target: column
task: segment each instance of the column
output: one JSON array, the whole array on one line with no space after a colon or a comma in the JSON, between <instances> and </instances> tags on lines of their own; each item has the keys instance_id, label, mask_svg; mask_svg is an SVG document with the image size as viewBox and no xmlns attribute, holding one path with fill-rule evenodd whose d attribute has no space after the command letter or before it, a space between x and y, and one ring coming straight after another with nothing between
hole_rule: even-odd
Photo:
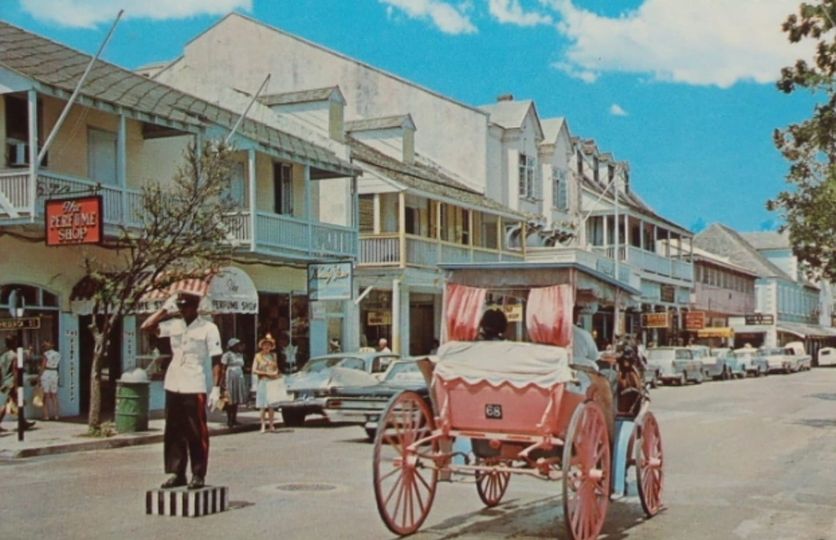
<instances>
[{"instance_id":1,"label":"column","mask_svg":"<svg viewBox=\"0 0 836 540\"><path fill-rule=\"evenodd\" d=\"M392 300L391 307L392 316L391 335L391 347L393 352L400 353L401 328L402 326L401 315L401 296L400 292L401 284L401 280L398 278L392 280L392 291L391 296Z\"/></svg>"},{"instance_id":2,"label":"column","mask_svg":"<svg viewBox=\"0 0 836 540\"><path fill-rule=\"evenodd\" d=\"M407 256L406 249L406 242L405 229L406 223L405 200L405 192L401 190L398 194L398 224L399 246L399 252L400 268L405 268Z\"/></svg>"},{"instance_id":3,"label":"column","mask_svg":"<svg viewBox=\"0 0 836 540\"><path fill-rule=\"evenodd\" d=\"M471 263L474 259L474 255L473 248L474 243L473 218L473 210L468 209L468 245L470 249L470 257Z\"/></svg>"},{"instance_id":4,"label":"column","mask_svg":"<svg viewBox=\"0 0 836 540\"><path fill-rule=\"evenodd\" d=\"M129 215L128 198L126 191L127 187L126 156L126 119L125 115L120 113L118 119L117 142L117 183L121 190L120 199L121 221L123 225L127 225L129 221L129 217L133 218L133 216Z\"/></svg>"},{"instance_id":5,"label":"column","mask_svg":"<svg viewBox=\"0 0 836 540\"><path fill-rule=\"evenodd\" d=\"M352 293L352 300L347 300L342 301L342 347L344 351L354 351L359 349L360 345L360 307L353 300L359 296L359 284L357 279L355 279Z\"/></svg>"},{"instance_id":6,"label":"column","mask_svg":"<svg viewBox=\"0 0 836 540\"><path fill-rule=\"evenodd\" d=\"M640 229L640 239L639 237L640 244L639 246L641 250L645 250L645 235L644 237L645 229L645 225L644 221L640 219L639 221Z\"/></svg>"},{"instance_id":7,"label":"column","mask_svg":"<svg viewBox=\"0 0 836 540\"><path fill-rule=\"evenodd\" d=\"M303 168L304 180L304 192L305 204L305 219L307 226L307 253L312 256L313 252L313 192L312 194L313 189L310 172L310 166L306 164Z\"/></svg>"},{"instance_id":8,"label":"column","mask_svg":"<svg viewBox=\"0 0 836 540\"><path fill-rule=\"evenodd\" d=\"M381 194L375 193L373 196L373 233L376 235L380 234L382 229L381 224Z\"/></svg>"},{"instance_id":9,"label":"column","mask_svg":"<svg viewBox=\"0 0 836 540\"><path fill-rule=\"evenodd\" d=\"M250 250L254 252L256 248L257 214L256 205L256 154L254 149L247 150L248 164L248 184L249 206L249 222Z\"/></svg>"},{"instance_id":10,"label":"column","mask_svg":"<svg viewBox=\"0 0 836 540\"><path fill-rule=\"evenodd\" d=\"M33 89L27 91L28 103L28 121L29 169L30 183L29 188L30 218L33 223L36 219L37 189L37 184L39 164L36 156L39 154L38 145L38 123L37 92ZM50 192L50 187L48 183L46 192L47 196Z\"/></svg>"},{"instance_id":11,"label":"column","mask_svg":"<svg viewBox=\"0 0 836 540\"><path fill-rule=\"evenodd\" d=\"M405 283L401 282L399 289L400 298L399 302L400 316L399 314L400 323L399 342L397 342L397 349L392 349L403 356L410 355L410 336L411 318L409 286Z\"/></svg>"},{"instance_id":12,"label":"column","mask_svg":"<svg viewBox=\"0 0 836 540\"><path fill-rule=\"evenodd\" d=\"M609 245L609 220L607 215L601 216L603 228L603 246L608 249Z\"/></svg>"}]
</instances>

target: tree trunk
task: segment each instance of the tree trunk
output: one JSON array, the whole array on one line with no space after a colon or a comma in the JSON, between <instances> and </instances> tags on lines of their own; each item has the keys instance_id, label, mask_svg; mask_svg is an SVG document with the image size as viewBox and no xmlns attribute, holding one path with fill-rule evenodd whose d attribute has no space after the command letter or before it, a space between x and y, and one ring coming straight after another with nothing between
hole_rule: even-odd
<instances>
[{"instance_id":1,"label":"tree trunk","mask_svg":"<svg viewBox=\"0 0 836 540\"><path fill-rule=\"evenodd\" d=\"M89 428L96 429L101 425L101 371L104 359L106 355L106 340L109 330L107 323L103 332L96 327L95 321L91 325L91 329L94 339L94 350L91 368L90 381L90 396L88 420L88 424Z\"/></svg>"}]
</instances>

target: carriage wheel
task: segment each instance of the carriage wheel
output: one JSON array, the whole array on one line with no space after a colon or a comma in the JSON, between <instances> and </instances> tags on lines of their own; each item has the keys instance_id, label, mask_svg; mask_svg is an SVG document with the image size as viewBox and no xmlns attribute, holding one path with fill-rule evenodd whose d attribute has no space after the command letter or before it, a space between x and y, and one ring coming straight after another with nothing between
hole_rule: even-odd
<instances>
[{"instance_id":1,"label":"carriage wheel","mask_svg":"<svg viewBox=\"0 0 836 540\"><path fill-rule=\"evenodd\" d=\"M477 470L475 475L476 479L476 486L480 498L487 507L497 506L506 492L510 479L510 473L489 469L487 470ZM480 459L477 463L478 466L489 466L486 461Z\"/></svg>"},{"instance_id":2,"label":"carriage wheel","mask_svg":"<svg viewBox=\"0 0 836 540\"><path fill-rule=\"evenodd\" d=\"M595 539L602 529L609 502L610 470L611 465L610 448L605 417L599 406L591 402L586 402L575 410L567 430L562 459L564 520L567 531L573 540Z\"/></svg>"},{"instance_id":3,"label":"carriage wheel","mask_svg":"<svg viewBox=\"0 0 836 540\"><path fill-rule=\"evenodd\" d=\"M661 436L658 424L653 414L649 411L645 416L641 426L641 437L635 447L637 482L639 497L643 508L647 516L651 517L658 513L662 506L662 496L664 476L664 461Z\"/></svg>"},{"instance_id":4,"label":"carriage wheel","mask_svg":"<svg viewBox=\"0 0 836 540\"><path fill-rule=\"evenodd\" d=\"M433 416L424 399L415 392L405 391L394 397L380 419L374 443L373 477L376 501L379 513L388 529L399 536L413 533L419 528L429 513L434 498L438 476L438 472L432 461L419 456L407 448L417 440L429 436L434 428ZM436 454L438 450L438 439L421 447L421 452Z\"/></svg>"}]
</instances>

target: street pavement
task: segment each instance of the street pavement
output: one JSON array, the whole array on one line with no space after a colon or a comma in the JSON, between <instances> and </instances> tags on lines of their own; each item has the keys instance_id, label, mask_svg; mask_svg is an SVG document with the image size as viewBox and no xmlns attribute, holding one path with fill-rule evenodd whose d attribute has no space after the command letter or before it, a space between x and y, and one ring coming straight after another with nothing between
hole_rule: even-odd
<instances>
[{"instance_id":1,"label":"street pavement","mask_svg":"<svg viewBox=\"0 0 836 540\"><path fill-rule=\"evenodd\" d=\"M232 509L222 514L199 518L145 516L144 493L164 480L160 443L0 461L0 539L45 537L62 538L392 538L377 515L371 481L372 447L358 426L329 426L317 421L311 426L269 434L248 432L212 437L208 483L229 486ZM611 503L602 539L694 539L813 540L836 539L836 434L836 369L817 369L812 372L653 390L652 397L665 445L666 470L665 511L646 521L635 496ZM465 538L567 538L562 529L561 483L514 476L503 503L492 509L483 508L470 478L457 478L453 483L439 483L434 506L417 539Z\"/></svg>"}]
</instances>

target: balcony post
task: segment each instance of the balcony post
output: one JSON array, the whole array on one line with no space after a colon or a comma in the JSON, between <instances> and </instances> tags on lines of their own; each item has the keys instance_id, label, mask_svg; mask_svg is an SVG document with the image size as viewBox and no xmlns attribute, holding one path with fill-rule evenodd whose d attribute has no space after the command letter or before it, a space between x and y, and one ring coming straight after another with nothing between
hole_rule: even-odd
<instances>
[{"instance_id":1,"label":"balcony post","mask_svg":"<svg viewBox=\"0 0 836 540\"><path fill-rule=\"evenodd\" d=\"M502 216L497 216L496 234L497 238L497 247L499 255L498 257L501 262L503 259L503 255L505 246L503 245L502 228Z\"/></svg>"},{"instance_id":2,"label":"balcony post","mask_svg":"<svg viewBox=\"0 0 836 540\"><path fill-rule=\"evenodd\" d=\"M399 246L399 268L405 268L406 264L406 242L405 229L406 223L405 200L405 192L401 190L398 194L398 224Z\"/></svg>"},{"instance_id":3,"label":"balcony post","mask_svg":"<svg viewBox=\"0 0 836 540\"><path fill-rule=\"evenodd\" d=\"M441 213L442 204L438 201L434 201L435 206L436 218L436 229L435 233L436 247L437 254L436 255L436 263L438 264L442 262L441 258L442 256L441 233L442 214Z\"/></svg>"},{"instance_id":4,"label":"balcony post","mask_svg":"<svg viewBox=\"0 0 836 540\"><path fill-rule=\"evenodd\" d=\"M121 223L126 226L128 225L128 206L126 170L126 118L124 113L120 113L118 119L117 142L117 182L121 190L120 201Z\"/></svg>"},{"instance_id":5,"label":"balcony post","mask_svg":"<svg viewBox=\"0 0 836 540\"><path fill-rule=\"evenodd\" d=\"M473 247L474 245L473 241L474 237L473 224L473 210L467 210L468 214L468 243L470 254L470 261L473 262L474 258L474 251Z\"/></svg>"},{"instance_id":6,"label":"balcony post","mask_svg":"<svg viewBox=\"0 0 836 540\"><path fill-rule=\"evenodd\" d=\"M248 165L247 163L249 204L250 246L250 251L254 252L256 249L256 225L257 221L256 202L256 155L255 150L251 148L247 151Z\"/></svg>"},{"instance_id":7,"label":"balcony post","mask_svg":"<svg viewBox=\"0 0 836 540\"><path fill-rule=\"evenodd\" d=\"M303 168L304 180L305 213L307 229L307 251L310 256L313 252L313 209L312 186L310 171L310 166L306 164Z\"/></svg>"},{"instance_id":8,"label":"balcony post","mask_svg":"<svg viewBox=\"0 0 836 540\"><path fill-rule=\"evenodd\" d=\"M30 184L29 187L30 219L33 223L36 218L38 168L38 162L37 157L39 153L38 146L38 120L37 93L33 88L27 91L28 103L29 167ZM46 196L48 197L51 188L47 184Z\"/></svg>"},{"instance_id":9,"label":"balcony post","mask_svg":"<svg viewBox=\"0 0 836 540\"><path fill-rule=\"evenodd\" d=\"M645 239L644 235L645 229L645 225L644 221L640 219L639 221L640 229L640 233L639 238L640 244L639 246L641 250L645 250Z\"/></svg>"}]
</instances>

